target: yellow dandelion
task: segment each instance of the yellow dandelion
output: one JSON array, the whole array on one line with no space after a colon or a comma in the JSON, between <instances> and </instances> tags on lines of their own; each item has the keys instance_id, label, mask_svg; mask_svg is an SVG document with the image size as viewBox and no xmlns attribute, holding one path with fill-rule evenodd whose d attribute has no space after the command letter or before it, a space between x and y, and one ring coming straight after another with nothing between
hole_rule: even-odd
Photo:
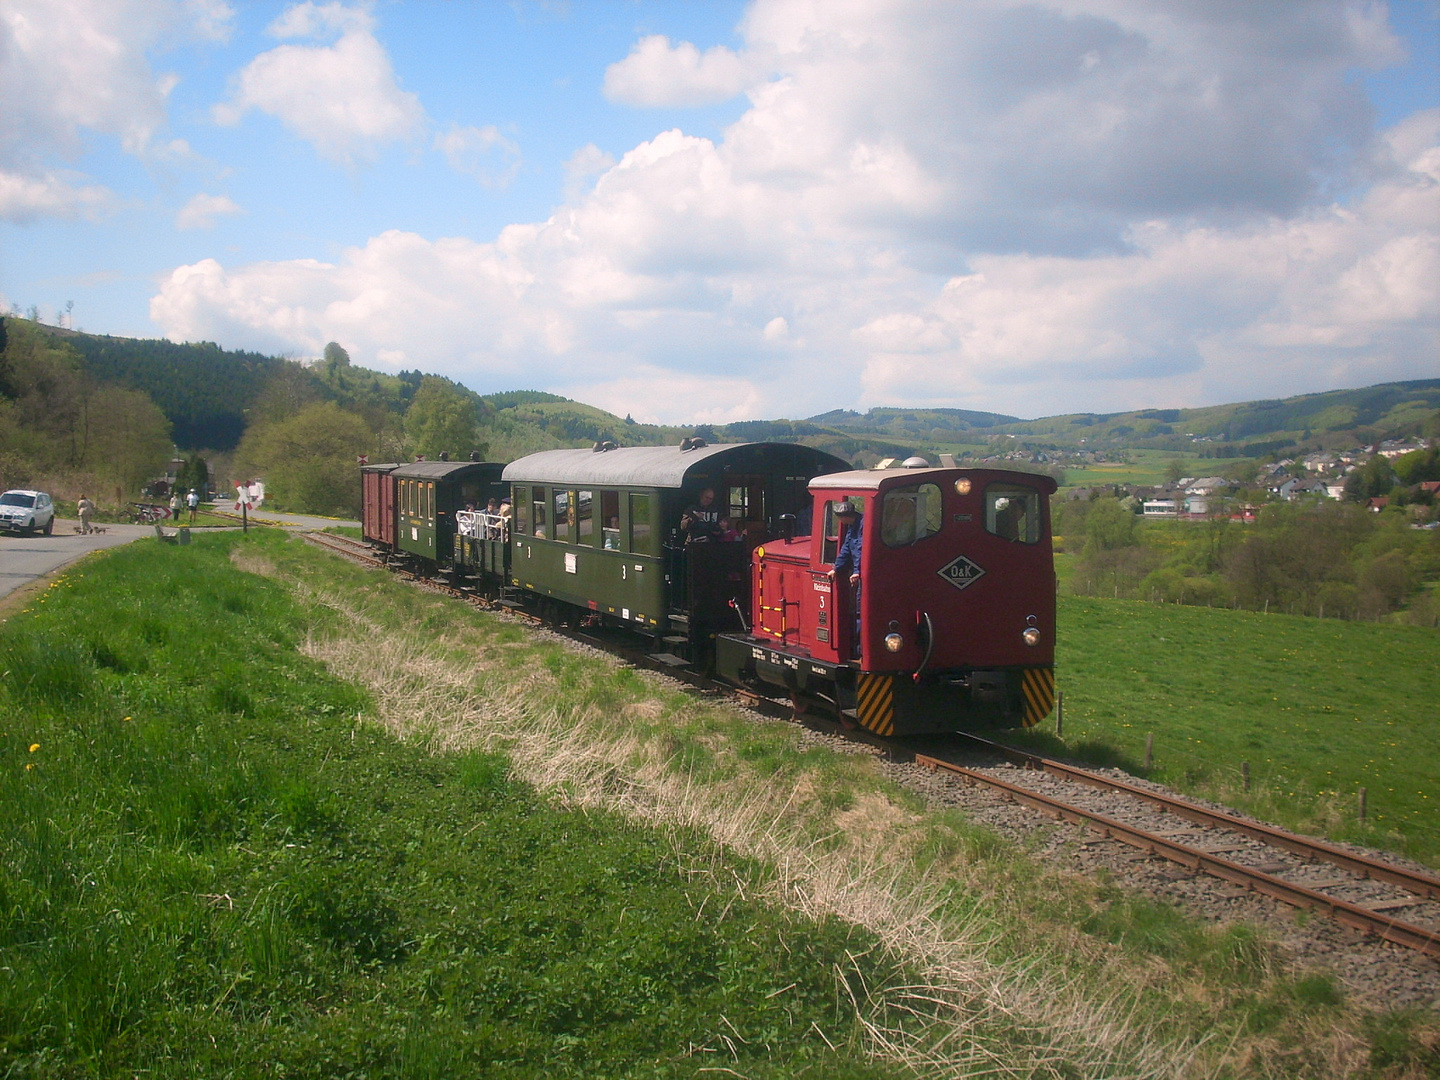
<instances>
[{"instance_id":1,"label":"yellow dandelion","mask_svg":"<svg viewBox=\"0 0 1440 1080\"><path fill-rule=\"evenodd\" d=\"M38 751L40 747L40 743L32 743L29 748L29 752L33 754Z\"/></svg>"},{"instance_id":2,"label":"yellow dandelion","mask_svg":"<svg viewBox=\"0 0 1440 1080\"><path fill-rule=\"evenodd\" d=\"M34 763L27 763L25 767L26 771L34 769Z\"/></svg>"},{"instance_id":3,"label":"yellow dandelion","mask_svg":"<svg viewBox=\"0 0 1440 1080\"><path fill-rule=\"evenodd\" d=\"M122 719L122 722L128 722L132 720L132 717L128 716L127 716Z\"/></svg>"}]
</instances>

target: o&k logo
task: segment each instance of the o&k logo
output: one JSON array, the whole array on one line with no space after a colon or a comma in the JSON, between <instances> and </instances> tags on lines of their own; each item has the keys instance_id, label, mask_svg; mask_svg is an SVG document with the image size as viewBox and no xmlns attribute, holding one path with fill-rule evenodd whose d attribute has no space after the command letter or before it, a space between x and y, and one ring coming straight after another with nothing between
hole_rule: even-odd
<instances>
[{"instance_id":1,"label":"o&k logo","mask_svg":"<svg viewBox=\"0 0 1440 1080\"><path fill-rule=\"evenodd\" d=\"M941 577L958 589L963 589L972 584L985 574L985 570L962 554L937 572Z\"/></svg>"}]
</instances>

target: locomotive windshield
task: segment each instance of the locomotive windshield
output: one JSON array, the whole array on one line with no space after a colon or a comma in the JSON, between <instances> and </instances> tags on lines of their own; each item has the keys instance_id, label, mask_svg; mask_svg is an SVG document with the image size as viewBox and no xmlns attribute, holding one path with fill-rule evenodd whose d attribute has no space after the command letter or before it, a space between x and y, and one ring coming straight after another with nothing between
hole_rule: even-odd
<instances>
[{"instance_id":1,"label":"locomotive windshield","mask_svg":"<svg viewBox=\"0 0 1440 1080\"><path fill-rule=\"evenodd\" d=\"M908 546L939 532L943 522L943 511L941 490L938 485L928 483L890 489L884 496L881 514L881 539L886 546L893 548Z\"/></svg>"},{"instance_id":2,"label":"locomotive windshield","mask_svg":"<svg viewBox=\"0 0 1440 1080\"><path fill-rule=\"evenodd\" d=\"M1030 544L1037 543L1040 537L1039 493L1035 489L1017 485L994 484L985 490L986 531L1005 539Z\"/></svg>"}]
</instances>

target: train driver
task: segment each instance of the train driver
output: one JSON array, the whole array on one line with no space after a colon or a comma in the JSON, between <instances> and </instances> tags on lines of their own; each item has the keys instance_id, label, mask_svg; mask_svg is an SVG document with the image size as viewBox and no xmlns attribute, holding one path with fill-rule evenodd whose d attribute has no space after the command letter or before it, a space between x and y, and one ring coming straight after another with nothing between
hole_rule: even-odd
<instances>
[{"instance_id":1,"label":"train driver","mask_svg":"<svg viewBox=\"0 0 1440 1080\"><path fill-rule=\"evenodd\" d=\"M860 581L861 553L864 519L856 505L847 501L836 505L835 519L844 530L844 536L836 556L833 568L830 572L831 579L843 579L847 574L852 588L858 587Z\"/></svg>"}]
</instances>

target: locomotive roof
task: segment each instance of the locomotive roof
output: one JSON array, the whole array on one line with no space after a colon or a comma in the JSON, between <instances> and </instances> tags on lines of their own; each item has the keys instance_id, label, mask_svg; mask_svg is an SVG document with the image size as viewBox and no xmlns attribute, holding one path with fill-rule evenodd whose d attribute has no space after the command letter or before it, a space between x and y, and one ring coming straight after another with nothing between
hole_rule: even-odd
<instances>
[{"instance_id":1,"label":"locomotive roof","mask_svg":"<svg viewBox=\"0 0 1440 1080\"><path fill-rule=\"evenodd\" d=\"M1018 483L1037 485L1048 493L1053 493L1057 485L1049 475L1014 470L953 468L892 468L880 470L854 470L826 474L812 479L809 486L813 489L830 490L878 490L884 481L893 479L908 483L917 483L928 480L939 484L961 475L977 476L981 474L998 479L1012 479Z\"/></svg>"},{"instance_id":2,"label":"locomotive roof","mask_svg":"<svg viewBox=\"0 0 1440 1080\"><path fill-rule=\"evenodd\" d=\"M476 462L468 461L425 461L406 464L394 469L393 474L398 478L436 480L450 478L466 470L485 471L496 471L504 467L501 463L489 462Z\"/></svg>"},{"instance_id":3,"label":"locomotive roof","mask_svg":"<svg viewBox=\"0 0 1440 1080\"><path fill-rule=\"evenodd\" d=\"M811 473L825 469L844 468L847 463L823 451L799 444L770 442L708 445L684 450L675 445L624 447L609 450L569 449L545 451L518 459L506 467L503 477L506 481L566 484L576 483L622 487L677 488L684 486L688 475L701 463L708 467L698 470L703 475L729 467L740 469L766 466L768 460L790 455L786 468L796 468Z\"/></svg>"}]
</instances>

